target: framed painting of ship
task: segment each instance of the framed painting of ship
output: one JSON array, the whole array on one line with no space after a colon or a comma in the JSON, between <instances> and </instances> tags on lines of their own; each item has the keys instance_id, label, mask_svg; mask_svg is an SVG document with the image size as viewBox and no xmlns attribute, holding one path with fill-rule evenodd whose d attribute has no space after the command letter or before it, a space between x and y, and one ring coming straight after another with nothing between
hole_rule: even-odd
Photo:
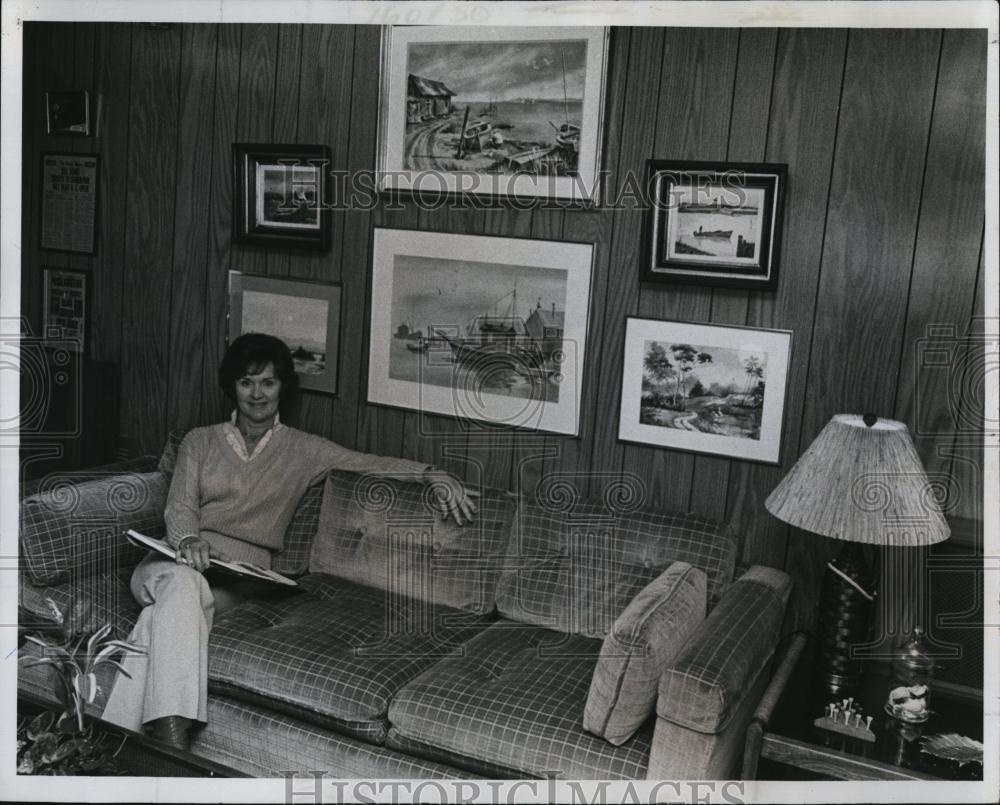
<instances>
[{"instance_id":1,"label":"framed painting of ship","mask_svg":"<svg viewBox=\"0 0 1000 805\"><path fill-rule=\"evenodd\" d=\"M787 180L787 164L717 163L649 160L647 164L650 207L648 218L646 259L642 272L642 280L770 290L776 288L784 193Z\"/></svg>"},{"instance_id":2,"label":"framed painting of ship","mask_svg":"<svg viewBox=\"0 0 1000 805\"><path fill-rule=\"evenodd\" d=\"M330 148L320 145L271 145L238 143L233 145L234 192L233 238L236 242L274 247L298 247L326 251L330 245L331 216L329 206L329 183L327 177L330 161Z\"/></svg>"},{"instance_id":3,"label":"framed painting of ship","mask_svg":"<svg viewBox=\"0 0 1000 805\"><path fill-rule=\"evenodd\" d=\"M247 332L262 332L281 338L291 349L300 388L335 395L338 389L340 328L341 316L341 284L271 278L230 270L229 277L228 337L230 341Z\"/></svg>"},{"instance_id":4,"label":"framed painting of ship","mask_svg":"<svg viewBox=\"0 0 1000 805\"><path fill-rule=\"evenodd\" d=\"M779 463L792 333L788 331L734 326L727 326L627 317L618 438L623 441L774 464Z\"/></svg>"},{"instance_id":5,"label":"framed painting of ship","mask_svg":"<svg viewBox=\"0 0 1000 805\"><path fill-rule=\"evenodd\" d=\"M522 27L390 26L383 35L379 122L378 176L380 189L425 195L442 193L477 196L555 199L582 205L597 203L599 191L609 30L598 27Z\"/></svg>"},{"instance_id":6,"label":"framed painting of ship","mask_svg":"<svg viewBox=\"0 0 1000 805\"><path fill-rule=\"evenodd\" d=\"M374 232L368 395L370 403L459 418L465 429L497 426L577 435L589 308L593 247L589 244L376 228Z\"/></svg>"}]
</instances>

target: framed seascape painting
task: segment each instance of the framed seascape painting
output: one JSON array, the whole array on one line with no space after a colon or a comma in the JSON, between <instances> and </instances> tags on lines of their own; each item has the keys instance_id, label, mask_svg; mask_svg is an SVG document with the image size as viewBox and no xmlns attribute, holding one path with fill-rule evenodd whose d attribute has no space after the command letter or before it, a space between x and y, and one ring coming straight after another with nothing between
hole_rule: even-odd
<instances>
[{"instance_id":1,"label":"framed seascape painting","mask_svg":"<svg viewBox=\"0 0 1000 805\"><path fill-rule=\"evenodd\" d=\"M337 284L272 278L229 271L229 310L228 333L230 341L247 332L262 332L281 338L291 349L300 388L336 395L338 388L338 364L341 314L341 286Z\"/></svg>"},{"instance_id":2,"label":"framed seascape painting","mask_svg":"<svg viewBox=\"0 0 1000 805\"><path fill-rule=\"evenodd\" d=\"M384 34L379 112L379 187L384 190L558 199L584 204L596 202L599 188L608 32L604 27L389 27Z\"/></svg>"},{"instance_id":3,"label":"framed seascape painting","mask_svg":"<svg viewBox=\"0 0 1000 805\"><path fill-rule=\"evenodd\" d=\"M588 244L375 228L374 235L368 402L455 417L464 421L577 435L585 353L593 248Z\"/></svg>"},{"instance_id":4,"label":"framed seascape painting","mask_svg":"<svg viewBox=\"0 0 1000 805\"><path fill-rule=\"evenodd\" d=\"M718 163L681 162L650 160L647 165L651 203L647 225L647 249L641 279L713 286L771 289L776 287L784 193L787 180L787 166L782 164Z\"/></svg>"},{"instance_id":5,"label":"framed seascape painting","mask_svg":"<svg viewBox=\"0 0 1000 805\"><path fill-rule=\"evenodd\" d=\"M788 331L632 318L627 318L619 427L619 440L776 464L779 460L792 333Z\"/></svg>"},{"instance_id":6,"label":"framed seascape painting","mask_svg":"<svg viewBox=\"0 0 1000 805\"><path fill-rule=\"evenodd\" d=\"M233 237L236 242L274 247L299 247L326 251L330 245L329 181L330 149L320 145L287 145L233 144L234 183L234 204Z\"/></svg>"}]
</instances>

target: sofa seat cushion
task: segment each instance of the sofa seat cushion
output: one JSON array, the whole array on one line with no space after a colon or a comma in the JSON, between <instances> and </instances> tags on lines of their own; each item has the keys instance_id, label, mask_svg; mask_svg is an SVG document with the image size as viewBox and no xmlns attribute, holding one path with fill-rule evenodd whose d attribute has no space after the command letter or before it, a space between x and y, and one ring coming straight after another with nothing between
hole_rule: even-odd
<instances>
[{"instance_id":1,"label":"sofa seat cushion","mask_svg":"<svg viewBox=\"0 0 1000 805\"><path fill-rule=\"evenodd\" d=\"M444 655L488 625L486 618L445 607L436 607L324 574L311 574L299 580L304 592L277 591L265 598L248 601L222 614L215 622L210 637L209 666L209 690L275 709L374 743L384 743L387 728L386 717L389 703L397 691Z\"/></svg>"},{"instance_id":2,"label":"sofa seat cushion","mask_svg":"<svg viewBox=\"0 0 1000 805\"><path fill-rule=\"evenodd\" d=\"M652 726L649 722L634 736L617 748L583 730L584 707L601 641L501 619L474 637L449 657L442 659L400 690L388 710L394 736L445 751L452 762L474 769L479 762L514 770L527 777L554 777L570 779L644 779L650 750Z\"/></svg>"},{"instance_id":3,"label":"sofa seat cushion","mask_svg":"<svg viewBox=\"0 0 1000 805\"><path fill-rule=\"evenodd\" d=\"M56 621L50 602L54 603L65 618L71 618L82 627L111 623L118 638L125 639L135 625L141 608L132 596L129 586L132 568L128 567L82 577L73 581L47 586L36 586L25 574L21 575L19 587L19 626L30 631L36 627L43 630Z\"/></svg>"},{"instance_id":4,"label":"sofa seat cushion","mask_svg":"<svg viewBox=\"0 0 1000 805\"><path fill-rule=\"evenodd\" d=\"M675 561L683 561L705 572L710 609L731 582L738 543L731 527L690 515L640 509L616 512L599 500L577 500L570 509L554 500L544 499L525 501L518 507L509 551L497 591L497 606L500 614L513 620L582 635L603 638L626 606L637 593Z\"/></svg>"},{"instance_id":5,"label":"sofa seat cushion","mask_svg":"<svg viewBox=\"0 0 1000 805\"><path fill-rule=\"evenodd\" d=\"M477 501L478 513L473 521L459 527L450 516L445 521L424 484L399 482L376 476L331 471L327 478L317 534L313 546L308 570L328 573L362 584L419 599L483 614L494 611L495 587L504 563L514 508L512 497L495 489L483 489Z\"/></svg>"}]
</instances>

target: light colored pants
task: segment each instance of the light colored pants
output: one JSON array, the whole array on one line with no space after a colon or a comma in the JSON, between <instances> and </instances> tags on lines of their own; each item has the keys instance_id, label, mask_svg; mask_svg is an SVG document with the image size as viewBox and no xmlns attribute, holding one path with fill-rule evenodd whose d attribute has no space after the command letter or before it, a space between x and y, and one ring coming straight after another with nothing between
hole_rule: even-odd
<instances>
[{"instance_id":1,"label":"light colored pants","mask_svg":"<svg viewBox=\"0 0 1000 805\"><path fill-rule=\"evenodd\" d=\"M148 647L146 655L126 654L122 663L130 678L119 672L103 712L103 720L140 732L143 724L164 716L181 716L200 722L207 722L208 639L215 614L243 599L239 592L229 587L212 588L200 572L158 554L151 553L139 563L133 572L130 585L132 596L144 606L128 641Z\"/></svg>"}]
</instances>

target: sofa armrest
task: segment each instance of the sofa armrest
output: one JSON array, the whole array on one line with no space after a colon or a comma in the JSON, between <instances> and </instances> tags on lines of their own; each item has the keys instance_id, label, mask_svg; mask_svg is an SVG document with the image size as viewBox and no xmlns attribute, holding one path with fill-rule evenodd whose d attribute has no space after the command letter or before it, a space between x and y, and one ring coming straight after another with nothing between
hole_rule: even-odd
<instances>
[{"instance_id":1,"label":"sofa armrest","mask_svg":"<svg viewBox=\"0 0 1000 805\"><path fill-rule=\"evenodd\" d=\"M163 514L168 484L161 472L129 473L91 479L80 483L54 482L22 500L19 515L20 564L34 585L47 586L66 581L72 572L78 576L86 576L132 566L145 555L145 551L131 545L124 536L125 530L134 529L155 538L164 536Z\"/></svg>"},{"instance_id":2,"label":"sofa armrest","mask_svg":"<svg viewBox=\"0 0 1000 805\"><path fill-rule=\"evenodd\" d=\"M158 458L154 455L144 455L137 457L79 470L52 473L21 483L19 491L19 499L23 499L56 486L74 486L85 482L122 474L151 472L157 469Z\"/></svg>"},{"instance_id":3,"label":"sofa armrest","mask_svg":"<svg viewBox=\"0 0 1000 805\"><path fill-rule=\"evenodd\" d=\"M755 779L763 735L767 729L774 711L784 692L790 678L794 672L807 641L805 633L796 632L783 641L786 645L778 650L779 663L756 709L748 727L741 780Z\"/></svg>"},{"instance_id":4,"label":"sofa armrest","mask_svg":"<svg viewBox=\"0 0 1000 805\"><path fill-rule=\"evenodd\" d=\"M657 712L660 717L696 731L710 734L722 732L740 705L741 699L761 671L769 662L777 644L791 585L790 577L781 570L756 565L738 579L724 594L699 631L660 678Z\"/></svg>"}]
</instances>

